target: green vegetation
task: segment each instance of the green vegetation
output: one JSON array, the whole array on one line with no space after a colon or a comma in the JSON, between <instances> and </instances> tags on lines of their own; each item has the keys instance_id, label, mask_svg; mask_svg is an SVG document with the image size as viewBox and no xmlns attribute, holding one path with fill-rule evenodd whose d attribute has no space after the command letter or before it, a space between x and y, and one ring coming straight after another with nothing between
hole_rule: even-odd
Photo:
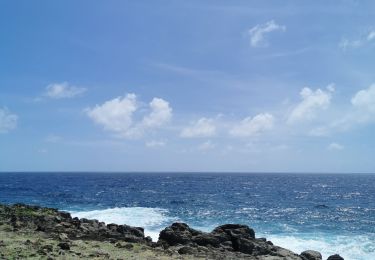
<instances>
[{"instance_id":1,"label":"green vegetation","mask_svg":"<svg viewBox=\"0 0 375 260\"><path fill-rule=\"evenodd\" d=\"M59 259L63 260L72 259L113 259L117 260L122 259L158 259L162 260L173 259L191 259L191 257L182 256L175 253L153 248L145 245L136 243L118 242L114 243L85 240L69 240L70 249L66 250L61 249L59 245L60 240L51 238L40 232L26 231L13 231L11 226L4 224L0 226L0 259L47 259Z\"/></svg>"}]
</instances>

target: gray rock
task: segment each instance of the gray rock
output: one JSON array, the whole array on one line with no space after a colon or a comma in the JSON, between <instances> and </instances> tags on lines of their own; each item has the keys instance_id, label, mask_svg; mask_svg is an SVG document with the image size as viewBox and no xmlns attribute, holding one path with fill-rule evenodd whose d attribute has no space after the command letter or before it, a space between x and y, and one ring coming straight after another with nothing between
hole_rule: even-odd
<instances>
[{"instance_id":1,"label":"gray rock","mask_svg":"<svg viewBox=\"0 0 375 260\"><path fill-rule=\"evenodd\" d=\"M63 233L61 233L60 235L59 233L59 238L61 241L65 241L69 239L68 238L67 234Z\"/></svg>"},{"instance_id":2,"label":"gray rock","mask_svg":"<svg viewBox=\"0 0 375 260\"><path fill-rule=\"evenodd\" d=\"M309 250L302 252L301 255L302 256L307 260L322 260L322 256L320 252L315 251L311 250Z\"/></svg>"},{"instance_id":3,"label":"gray rock","mask_svg":"<svg viewBox=\"0 0 375 260\"><path fill-rule=\"evenodd\" d=\"M251 238L255 239L255 234L254 230L245 225L235 224L226 224L215 228L212 232L213 233L225 233L232 237Z\"/></svg>"},{"instance_id":4,"label":"gray rock","mask_svg":"<svg viewBox=\"0 0 375 260\"><path fill-rule=\"evenodd\" d=\"M264 239L255 239L255 231L246 225L228 224L217 227L212 232L208 233L195 230L183 223L175 223L160 232L158 244L163 247L172 250L181 250L180 254L191 254L199 257L203 252L206 257L216 259L240 259L252 256L258 259L276 259L305 260L304 258L290 251L273 245Z\"/></svg>"}]
</instances>

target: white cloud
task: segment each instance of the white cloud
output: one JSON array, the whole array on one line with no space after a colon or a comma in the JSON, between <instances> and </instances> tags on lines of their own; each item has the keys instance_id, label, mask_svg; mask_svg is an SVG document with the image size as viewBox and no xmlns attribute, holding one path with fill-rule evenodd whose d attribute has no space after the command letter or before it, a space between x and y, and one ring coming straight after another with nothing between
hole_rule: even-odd
<instances>
[{"instance_id":1,"label":"white cloud","mask_svg":"<svg viewBox=\"0 0 375 260\"><path fill-rule=\"evenodd\" d=\"M124 97L120 97L107 101L101 105L96 105L96 107L86 109L87 115L96 123L103 126L105 129L113 132L120 136L127 138L134 138L142 136L146 130L159 127L170 121L172 114L172 108L170 107L168 102L160 98L154 98L149 104L150 113L146 115L138 122L134 122L133 116L140 106L137 101L137 98L135 94L128 94Z\"/></svg>"},{"instance_id":2,"label":"white cloud","mask_svg":"<svg viewBox=\"0 0 375 260\"><path fill-rule=\"evenodd\" d=\"M85 88L80 87L72 86L67 82L63 82L61 83L54 83L47 86L45 90L44 96L55 99L70 98L76 97L81 95L88 90Z\"/></svg>"},{"instance_id":3,"label":"white cloud","mask_svg":"<svg viewBox=\"0 0 375 260\"><path fill-rule=\"evenodd\" d=\"M16 128L17 126L18 117L16 114L12 114L7 108L3 108L2 110L0 107L0 133L6 133Z\"/></svg>"},{"instance_id":4,"label":"white cloud","mask_svg":"<svg viewBox=\"0 0 375 260\"><path fill-rule=\"evenodd\" d=\"M333 142L334 143L330 143L327 148L327 149L332 151L333 150L343 150L344 148L344 146L340 144Z\"/></svg>"},{"instance_id":5,"label":"white cloud","mask_svg":"<svg viewBox=\"0 0 375 260\"><path fill-rule=\"evenodd\" d=\"M333 85L330 85L327 87L328 91L323 91L325 90L318 89L314 91L307 87L303 88L300 93L302 101L294 107L290 114L288 118L288 123L292 123L309 120L313 119L318 111L326 109L329 107L334 89Z\"/></svg>"},{"instance_id":6,"label":"white cloud","mask_svg":"<svg viewBox=\"0 0 375 260\"><path fill-rule=\"evenodd\" d=\"M198 148L199 150L204 151L211 150L215 148L217 146L209 140L199 145Z\"/></svg>"},{"instance_id":7,"label":"white cloud","mask_svg":"<svg viewBox=\"0 0 375 260\"><path fill-rule=\"evenodd\" d=\"M151 109L151 113L144 118L143 121L143 125L146 127L158 127L166 123L167 122L169 122L172 116L172 108L170 107L168 102L160 98L153 98L149 105Z\"/></svg>"},{"instance_id":8,"label":"white cloud","mask_svg":"<svg viewBox=\"0 0 375 260\"><path fill-rule=\"evenodd\" d=\"M89 117L96 123L102 125L105 129L110 130L116 132L123 133L127 132L132 124L132 117L133 113L137 110L137 103L135 94L128 94L124 97L118 97L114 99L107 101L101 105L96 105L95 108L86 110Z\"/></svg>"},{"instance_id":9,"label":"white cloud","mask_svg":"<svg viewBox=\"0 0 375 260\"><path fill-rule=\"evenodd\" d=\"M313 136L328 136L335 132L342 132L351 129L356 126L363 124L370 123L375 121L375 83L366 89L359 90L357 93L355 93L351 99L351 106L343 109L344 112L340 112L335 118L325 125L320 126L312 129L309 134Z\"/></svg>"},{"instance_id":10,"label":"white cloud","mask_svg":"<svg viewBox=\"0 0 375 260\"><path fill-rule=\"evenodd\" d=\"M356 93L351 100L352 105L357 108L373 113L375 113L375 84L372 84L369 88L361 90Z\"/></svg>"},{"instance_id":11,"label":"white cloud","mask_svg":"<svg viewBox=\"0 0 375 260\"><path fill-rule=\"evenodd\" d=\"M272 129L274 124L274 116L268 113L261 113L263 114L259 114L252 118L248 117L244 119L237 125L232 128L229 133L233 136L238 137L248 137L255 136L262 133L263 132Z\"/></svg>"},{"instance_id":12,"label":"white cloud","mask_svg":"<svg viewBox=\"0 0 375 260\"><path fill-rule=\"evenodd\" d=\"M352 49L358 48L363 46L369 43L374 40L375 40L375 31L373 30L364 35L359 39L353 40L349 40L345 38L340 41L339 46L344 51L351 48Z\"/></svg>"},{"instance_id":13,"label":"white cloud","mask_svg":"<svg viewBox=\"0 0 375 260\"><path fill-rule=\"evenodd\" d=\"M213 120L208 118L201 118L190 126L183 129L181 132L180 136L185 138L204 137L211 137L215 135L216 133L216 127Z\"/></svg>"},{"instance_id":14,"label":"white cloud","mask_svg":"<svg viewBox=\"0 0 375 260\"><path fill-rule=\"evenodd\" d=\"M250 36L250 43L252 47L257 47L261 46L265 44L265 42L264 38L265 34L275 31L285 31L287 26L279 25L272 20L264 24L259 24L250 29L248 32Z\"/></svg>"},{"instance_id":15,"label":"white cloud","mask_svg":"<svg viewBox=\"0 0 375 260\"><path fill-rule=\"evenodd\" d=\"M167 144L163 141L151 140L153 141L149 141L145 143L146 147L154 148L157 147L162 147L166 145Z\"/></svg>"}]
</instances>

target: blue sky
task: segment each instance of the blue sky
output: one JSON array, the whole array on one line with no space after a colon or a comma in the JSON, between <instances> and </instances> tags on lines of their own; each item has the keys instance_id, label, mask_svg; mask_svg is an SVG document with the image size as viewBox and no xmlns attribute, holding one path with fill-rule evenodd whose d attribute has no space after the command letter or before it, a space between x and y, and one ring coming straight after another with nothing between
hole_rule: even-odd
<instances>
[{"instance_id":1,"label":"blue sky","mask_svg":"<svg viewBox=\"0 0 375 260\"><path fill-rule=\"evenodd\" d=\"M0 1L0 171L185 171L304 172L374 172L375 132L375 3L370 1L164 1Z\"/></svg>"}]
</instances>

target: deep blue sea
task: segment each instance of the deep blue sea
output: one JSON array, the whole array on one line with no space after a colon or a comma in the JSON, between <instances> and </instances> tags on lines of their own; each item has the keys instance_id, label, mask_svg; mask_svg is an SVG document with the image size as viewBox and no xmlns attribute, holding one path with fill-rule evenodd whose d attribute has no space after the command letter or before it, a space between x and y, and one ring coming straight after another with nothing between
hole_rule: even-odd
<instances>
[{"instance_id":1,"label":"deep blue sea","mask_svg":"<svg viewBox=\"0 0 375 260\"><path fill-rule=\"evenodd\" d=\"M73 216L94 218L107 222L145 227L146 233L156 240L158 231L175 221L183 221L194 227L208 232L215 226L226 223L244 223L254 228L258 237L266 237L276 244L298 252L309 249L321 251L324 257L334 253L340 253L347 260L375 259L375 175L349 174L288 174L170 173L0 173L0 203L13 203L20 202L52 207L71 212Z\"/></svg>"}]
</instances>

